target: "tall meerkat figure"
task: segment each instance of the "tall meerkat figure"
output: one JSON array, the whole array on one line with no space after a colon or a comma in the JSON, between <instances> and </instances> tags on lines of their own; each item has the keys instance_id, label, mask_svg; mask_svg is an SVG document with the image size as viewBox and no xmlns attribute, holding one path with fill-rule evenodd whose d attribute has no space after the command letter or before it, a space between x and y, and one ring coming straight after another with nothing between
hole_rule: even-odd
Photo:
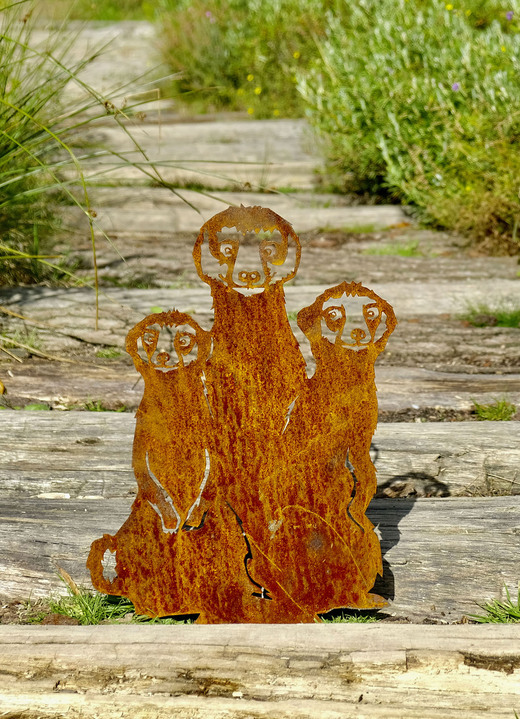
<instances>
[{"instance_id":1,"label":"tall meerkat figure","mask_svg":"<svg viewBox=\"0 0 520 719\"><path fill-rule=\"evenodd\" d=\"M261 481L269 467L269 452L274 451L284 427L290 406L306 382L306 366L297 341L291 330L285 307L284 284L295 276L300 262L301 250L299 239L289 223L271 210L258 207L230 207L203 224L192 254L200 278L209 285L213 299L214 322L211 334L213 345L211 357L206 364L205 372L209 401L218 435L224 482L229 482L227 498L231 506L239 505L254 513L263 511L259 495L262 490Z\"/></svg>"}]
</instances>

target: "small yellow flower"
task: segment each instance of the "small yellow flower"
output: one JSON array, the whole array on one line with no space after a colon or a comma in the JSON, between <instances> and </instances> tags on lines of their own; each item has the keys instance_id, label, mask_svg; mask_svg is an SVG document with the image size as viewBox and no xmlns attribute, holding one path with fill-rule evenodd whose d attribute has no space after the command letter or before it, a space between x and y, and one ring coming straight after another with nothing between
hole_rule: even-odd
<instances>
[{"instance_id":1,"label":"small yellow flower","mask_svg":"<svg viewBox=\"0 0 520 719\"><path fill-rule=\"evenodd\" d=\"M502 52L506 52L506 48L505 46L501 46L501 48Z\"/></svg>"},{"instance_id":2,"label":"small yellow flower","mask_svg":"<svg viewBox=\"0 0 520 719\"><path fill-rule=\"evenodd\" d=\"M299 51L295 51L293 54L293 58L295 59L299 59L301 55Z\"/></svg>"},{"instance_id":3,"label":"small yellow flower","mask_svg":"<svg viewBox=\"0 0 520 719\"><path fill-rule=\"evenodd\" d=\"M239 88L237 91L237 95L240 96L244 95L245 92L243 88Z\"/></svg>"},{"instance_id":4,"label":"small yellow flower","mask_svg":"<svg viewBox=\"0 0 520 719\"><path fill-rule=\"evenodd\" d=\"M273 111L273 115L276 117L278 117L280 114L280 110L278 109L274 109Z\"/></svg>"},{"instance_id":5,"label":"small yellow flower","mask_svg":"<svg viewBox=\"0 0 520 719\"><path fill-rule=\"evenodd\" d=\"M466 185L465 190L468 192L470 192L472 188L470 185Z\"/></svg>"},{"instance_id":6,"label":"small yellow flower","mask_svg":"<svg viewBox=\"0 0 520 719\"><path fill-rule=\"evenodd\" d=\"M453 10L453 6L450 2L449 4L445 4L447 5L445 6L448 11L449 11Z\"/></svg>"},{"instance_id":7,"label":"small yellow flower","mask_svg":"<svg viewBox=\"0 0 520 719\"><path fill-rule=\"evenodd\" d=\"M258 86L256 88L255 86L254 92L256 95L260 95L262 91L262 88Z\"/></svg>"},{"instance_id":8,"label":"small yellow flower","mask_svg":"<svg viewBox=\"0 0 520 719\"><path fill-rule=\"evenodd\" d=\"M250 115L254 114L254 108L250 107L247 109L247 113Z\"/></svg>"},{"instance_id":9,"label":"small yellow flower","mask_svg":"<svg viewBox=\"0 0 520 719\"><path fill-rule=\"evenodd\" d=\"M472 13L472 11L470 10L466 10L466 16L468 16L469 17Z\"/></svg>"},{"instance_id":10,"label":"small yellow flower","mask_svg":"<svg viewBox=\"0 0 520 719\"><path fill-rule=\"evenodd\" d=\"M252 74L248 74L247 76L247 80L248 82L252 82L254 79L254 75Z\"/></svg>"}]
</instances>

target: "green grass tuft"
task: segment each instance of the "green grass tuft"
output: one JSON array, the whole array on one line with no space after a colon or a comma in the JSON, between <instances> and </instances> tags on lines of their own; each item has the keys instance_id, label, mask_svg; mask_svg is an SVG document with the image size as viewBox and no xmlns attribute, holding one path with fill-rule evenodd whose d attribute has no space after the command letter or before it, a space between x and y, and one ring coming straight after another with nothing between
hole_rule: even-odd
<instances>
[{"instance_id":1,"label":"green grass tuft","mask_svg":"<svg viewBox=\"0 0 520 719\"><path fill-rule=\"evenodd\" d=\"M494 599L478 606L485 611L485 615L469 615L471 619L480 623L513 623L520 622L520 584L519 582L518 596L515 601L512 600L508 589L505 587L506 596L505 600Z\"/></svg>"},{"instance_id":2,"label":"green grass tuft","mask_svg":"<svg viewBox=\"0 0 520 719\"><path fill-rule=\"evenodd\" d=\"M10 334L11 335L0 334L0 338L2 341L2 345L9 348L20 346L20 343L29 349L27 350L33 349L37 351L42 349L42 343L37 330L35 329L27 330L21 329L17 329Z\"/></svg>"},{"instance_id":3,"label":"green grass tuft","mask_svg":"<svg viewBox=\"0 0 520 719\"><path fill-rule=\"evenodd\" d=\"M372 623L380 620L378 614L370 610L333 610L332 612L322 615L321 618L324 623Z\"/></svg>"},{"instance_id":4,"label":"green grass tuft","mask_svg":"<svg viewBox=\"0 0 520 719\"><path fill-rule=\"evenodd\" d=\"M136 614L133 604L125 598L101 594L97 592L79 588L73 591L68 587L68 595L49 600L49 607L52 612L76 619L82 625L97 625L103 623L116 623L122 620L130 622L172 624L178 624L191 623L192 620L172 617L154 618Z\"/></svg>"},{"instance_id":5,"label":"green grass tuft","mask_svg":"<svg viewBox=\"0 0 520 719\"><path fill-rule=\"evenodd\" d=\"M495 306L482 303L475 305L470 305L467 311L459 317L476 327L489 327L493 326L502 327L520 328L520 307L508 307L503 303Z\"/></svg>"},{"instance_id":6,"label":"green grass tuft","mask_svg":"<svg viewBox=\"0 0 520 719\"><path fill-rule=\"evenodd\" d=\"M415 257L424 256L419 247L418 241L412 241L407 243L397 243L385 245L377 245L363 250L363 254L369 255L386 256Z\"/></svg>"},{"instance_id":7,"label":"green grass tuft","mask_svg":"<svg viewBox=\"0 0 520 719\"><path fill-rule=\"evenodd\" d=\"M495 399L495 402L491 404L485 405L473 401L475 412L479 420L496 421L508 421L512 419L516 412L516 406L510 402L505 398Z\"/></svg>"},{"instance_id":8,"label":"green grass tuft","mask_svg":"<svg viewBox=\"0 0 520 719\"><path fill-rule=\"evenodd\" d=\"M112 347L106 347L108 348L103 348L96 351L96 356L103 359L115 359L120 357L122 353L118 348Z\"/></svg>"},{"instance_id":9,"label":"green grass tuft","mask_svg":"<svg viewBox=\"0 0 520 719\"><path fill-rule=\"evenodd\" d=\"M126 412L126 406L122 405L122 406L116 409L110 409L104 404L102 400L89 400L85 402L85 403L83 408L87 411L94 412Z\"/></svg>"}]
</instances>

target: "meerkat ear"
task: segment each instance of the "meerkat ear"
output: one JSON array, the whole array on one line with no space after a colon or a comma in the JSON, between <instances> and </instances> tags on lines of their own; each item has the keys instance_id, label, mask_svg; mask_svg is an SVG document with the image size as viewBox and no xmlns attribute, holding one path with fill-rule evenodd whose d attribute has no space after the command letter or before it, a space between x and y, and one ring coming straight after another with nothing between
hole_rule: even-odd
<instances>
[{"instance_id":1,"label":"meerkat ear","mask_svg":"<svg viewBox=\"0 0 520 719\"><path fill-rule=\"evenodd\" d=\"M286 269L286 276L293 275L296 273L300 260L300 256L301 254L299 244L298 246L296 242L290 235L287 240L287 253L284 265Z\"/></svg>"},{"instance_id":2,"label":"meerkat ear","mask_svg":"<svg viewBox=\"0 0 520 719\"><path fill-rule=\"evenodd\" d=\"M201 233L197 239L193 252L194 261L198 273L200 277L204 282L208 283L216 281L223 282L219 275L223 274L223 269L220 262L211 252L209 242L209 234L207 230L203 233Z\"/></svg>"},{"instance_id":3,"label":"meerkat ear","mask_svg":"<svg viewBox=\"0 0 520 719\"><path fill-rule=\"evenodd\" d=\"M301 247L298 238L289 234L286 239L286 253L284 261L280 266L280 276L276 278L278 282L286 282L292 279L296 275L299 265L301 257Z\"/></svg>"},{"instance_id":4,"label":"meerkat ear","mask_svg":"<svg viewBox=\"0 0 520 719\"><path fill-rule=\"evenodd\" d=\"M321 332L320 313L317 309L315 302L314 304L300 310L297 316L297 322L298 326L306 336L309 342L313 343L321 338Z\"/></svg>"}]
</instances>

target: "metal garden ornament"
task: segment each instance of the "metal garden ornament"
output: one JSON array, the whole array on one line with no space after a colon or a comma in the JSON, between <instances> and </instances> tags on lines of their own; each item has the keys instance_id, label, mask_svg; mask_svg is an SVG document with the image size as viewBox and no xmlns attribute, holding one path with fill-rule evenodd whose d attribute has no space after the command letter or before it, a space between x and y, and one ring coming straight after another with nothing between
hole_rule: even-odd
<instances>
[{"instance_id":1,"label":"metal garden ornament","mask_svg":"<svg viewBox=\"0 0 520 719\"><path fill-rule=\"evenodd\" d=\"M300 346L291 329L285 307L284 284L297 275L302 245L290 224L271 210L259 207L230 207L203 224L192 251L198 273L213 297L214 324L208 332L189 315L175 310L149 315L128 332L126 347L144 381L144 394L137 413L132 462L138 489L129 517L115 535L106 534L93 542L87 564L95 587L101 592L129 597L138 613L153 616L198 614L198 623L241 622L271 623L315 621L319 615L335 608L379 608L386 602L371 591L382 566L380 543L365 512L376 490L376 473L369 452L378 417L374 365L397 323L391 305L361 284L347 281L326 290L297 314L297 322L307 339L317 367L310 378ZM108 577L105 559L115 556L115 577Z\"/></svg>"}]
</instances>

